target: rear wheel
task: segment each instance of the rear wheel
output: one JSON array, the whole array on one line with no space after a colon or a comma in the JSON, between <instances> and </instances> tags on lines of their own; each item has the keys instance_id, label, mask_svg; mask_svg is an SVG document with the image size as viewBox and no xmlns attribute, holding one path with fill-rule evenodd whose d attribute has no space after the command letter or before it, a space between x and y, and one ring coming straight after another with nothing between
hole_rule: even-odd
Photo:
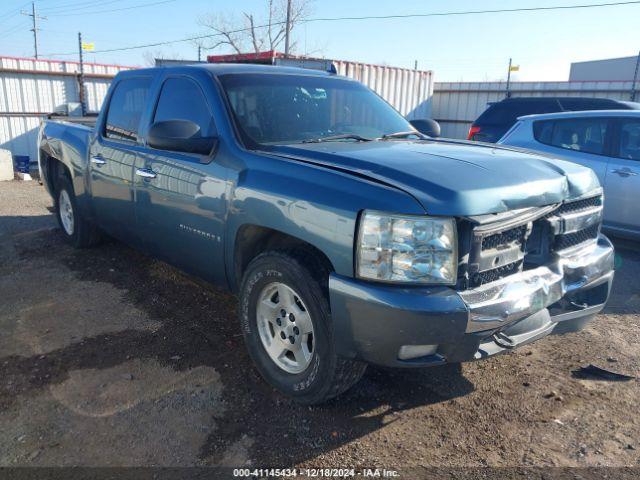
<instances>
[{"instance_id":1,"label":"rear wheel","mask_svg":"<svg viewBox=\"0 0 640 480\"><path fill-rule=\"evenodd\" d=\"M327 400L347 390L360 379L366 368L365 364L337 356L335 352L328 298L322 284L326 279L311 274L307 265L316 265L312 262L306 262L304 252L274 252L262 253L250 263L243 278L240 295L240 314L244 337L249 353L261 375L279 391L301 403L316 404ZM319 268L311 268L315 273Z\"/></svg>"},{"instance_id":2,"label":"rear wheel","mask_svg":"<svg viewBox=\"0 0 640 480\"><path fill-rule=\"evenodd\" d=\"M63 176L58 179L55 191L55 206L57 219L63 234L68 243L78 248L82 248L91 246L99 242L100 238L99 230L92 224L83 218L78 209L75 195L73 187L67 176Z\"/></svg>"},{"instance_id":3,"label":"rear wheel","mask_svg":"<svg viewBox=\"0 0 640 480\"><path fill-rule=\"evenodd\" d=\"M64 231L68 236L73 236L75 229L75 218L73 206L71 202L70 195L66 189L61 189L58 196L59 212L59 218L61 226Z\"/></svg>"}]
</instances>

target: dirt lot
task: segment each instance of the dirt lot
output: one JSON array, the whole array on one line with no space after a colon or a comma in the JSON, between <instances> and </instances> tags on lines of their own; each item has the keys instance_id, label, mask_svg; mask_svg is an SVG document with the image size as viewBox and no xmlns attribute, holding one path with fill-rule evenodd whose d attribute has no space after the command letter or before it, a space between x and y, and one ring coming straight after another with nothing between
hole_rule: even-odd
<instances>
[{"instance_id":1,"label":"dirt lot","mask_svg":"<svg viewBox=\"0 0 640 480\"><path fill-rule=\"evenodd\" d=\"M574 369L590 364L635 376L640 376L640 250L634 244L617 242L618 270L609 306L586 331L562 337L551 337L512 353L481 362L419 371L392 371L370 368L362 382L350 392L325 406L310 408L294 405L267 386L252 368L236 323L236 298L193 281L172 268L114 241L83 252L66 247L51 215L51 202L41 186L34 183L0 182L0 466L35 465L184 465L368 467L447 466L640 466L639 381L617 382L575 378Z\"/></svg>"}]
</instances>

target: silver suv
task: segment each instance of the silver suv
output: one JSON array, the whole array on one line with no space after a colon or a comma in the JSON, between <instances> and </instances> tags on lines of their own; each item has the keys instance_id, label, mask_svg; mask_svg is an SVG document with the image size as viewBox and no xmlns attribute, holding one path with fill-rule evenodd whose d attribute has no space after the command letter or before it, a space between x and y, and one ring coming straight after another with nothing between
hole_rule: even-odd
<instances>
[{"instance_id":1,"label":"silver suv","mask_svg":"<svg viewBox=\"0 0 640 480\"><path fill-rule=\"evenodd\" d=\"M533 115L520 117L516 123L497 143L542 152L559 159L566 160L589 167L594 170L604 188L605 195L604 212L604 228L615 234L631 238L640 239L640 203L637 198L640 193L640 111L630 110L611 110L609 111L588 111Z\"/></svg>"}]
</instances>

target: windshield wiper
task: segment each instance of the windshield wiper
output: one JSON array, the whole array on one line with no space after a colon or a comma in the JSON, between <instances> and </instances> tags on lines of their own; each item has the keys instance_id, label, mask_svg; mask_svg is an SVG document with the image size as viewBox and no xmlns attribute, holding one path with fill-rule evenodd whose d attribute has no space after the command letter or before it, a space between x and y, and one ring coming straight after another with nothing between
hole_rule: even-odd
<instances>
[{"instance_id":1,"label":"windshield wiper","mask_svg":"<svg viewBox=\"0 0 640 480\"><path fill-rule=\"evenodd\" d=\"M427 139L431 138L417 131L403 131L384 135L379 139L384 140L390 139L405 138L411 136L416 136L420 139Z\"/></svg>"},{"instance_id":2,"label":"windshield wiper","mask_svg":"<svg viewBox=\"0 0 640 480\"><path fill-rule=\"evenodd\" d=\"M372 141L373 139L365 137L355 134L341 134L337 135L333 135L311 139L303 140L302 143L317 143L329 141L334 141L346 139L350 139L358 141Z\"/></svg>"}]
</instances>

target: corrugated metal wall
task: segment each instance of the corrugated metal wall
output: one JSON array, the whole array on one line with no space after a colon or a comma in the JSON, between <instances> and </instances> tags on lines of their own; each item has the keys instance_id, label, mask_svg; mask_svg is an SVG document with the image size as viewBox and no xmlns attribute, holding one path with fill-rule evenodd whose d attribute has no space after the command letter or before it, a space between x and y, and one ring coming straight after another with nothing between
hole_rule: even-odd
<instances>
[{"instance_id":1,"label":"corrugated metal wall","mask_svg":"<svg viewBox=\"0 0 640 480\"><path fill-rule=\"evenodd\" d=\"M440 123L442 128L442 136L453 138L466 138L470 125L487 107L489 102L496 102L505 98L506 82L435 82L432 100L432 117ZM592 82L512 82L510 88L513 97L526 96L555 96L598 97L629 101L632 86L632 82L611 81L594 81Z\"/></svg>"},{"instance_id":2,"label":"corrugated metal wall","mask_svg":"<svg viewBox=\"0 0 640 480\"><path fill-rule=\"evenodd\" d=\"M0 148L10 150L13 155L28 155L33 163L36 158L36 135L41 118L47 114L59 109L68 103L79 102L79 86L78 82L79 64L75 62L54 61L4 57L0 57ZM118 71L131 68L122 66L85 63L85 102L89 113L98 112L112 78Z\"/></svg>"},{"instance_id":3,"label":"corrugated metal wall","mask_svg":"<svg viewBox=\"0 0 640 480\"><path fill-rule=\"evenodd\" d=\"M433 72L407 69L380 65L373 65L347 61L335 60L333 62L338 74L358 80L368 86L375 91L405 116L410 119L431 118L431 99L433 92Z\"/></svg>"}]
</instances>

